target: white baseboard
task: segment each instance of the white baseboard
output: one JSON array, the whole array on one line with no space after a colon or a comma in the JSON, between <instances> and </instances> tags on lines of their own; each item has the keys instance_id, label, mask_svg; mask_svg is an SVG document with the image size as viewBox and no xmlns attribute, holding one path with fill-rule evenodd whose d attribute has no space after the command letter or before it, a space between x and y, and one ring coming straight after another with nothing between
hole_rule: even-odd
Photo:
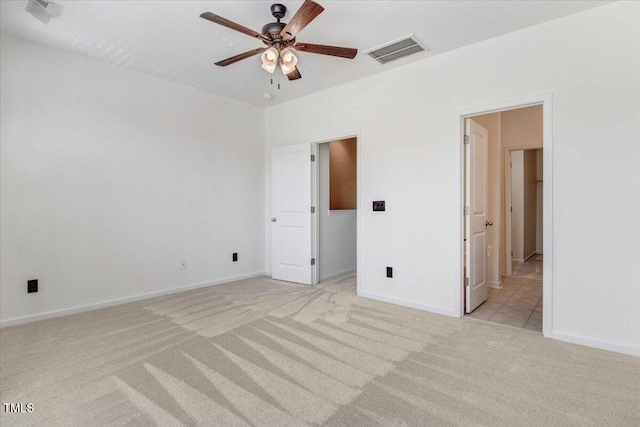
<instances>
[{"instance_id":1,"label":"white baseboard","mask_svg":"<svg viewBox=\"0 0 640 427\"><path fill-rule=\"evenodd\" d=\"M217 285L264 275L264 272L255 272L246 274L224 278L161 290L133 296L115 299L102 302L47 312L43 313L8 319L0 321L0 328L12 326L69 315L122 304L180 292L210 286Z\"/></svg>"},{"instance_id":2,"label":"white baseboard","mask_svg":"<svg viewBox=\"0 0 640 427\"><path fill-rule=\"evenodd\" d=\"M524 258L523 262L525 262L537 254L537 252L535 251L531 253L531 254Z\"/></svg>"},{"instance_id":3,"label":"white baseboard","mask_svg":"<svg viewBox=\"0 0 640 427\"><path fill-rule=\"evenodd\" d=\"M398 305L412 308L433 313L440 314L452 317L459 317L450 309L422 304L411 301L389 296L360 291L357 294L362 297L384 302L386 302Z\"/></svg>"},{"instance_id":4,"label":"white baseboard","mask_svg":"<svg viewBox=\"0 0 640 427\"><path fill-rule=\"evenodd\" d=\"M502 284L499 280L498 282L488 282L488 286L492 288L498 289L502 288Z\"/></svg>"},{"instance_id":5,"label":"white baseboard","mask_svg":"<svg viewBox=\"0 0 640 427\"><path fill-rule=\"evenodd\" d=\"M352 268L354 269L350 269L343 271L335 273L332 273L328 275L320 277L320 281L330 280L331 279L346 275L355 273L357 271L356 268Z\"/></svg>"},{"instance_id":6,"label":"white baseboard","mask_svg":"<svg viewBox=\"0 0 640 427\"><path fill-rule=\"evenodd\" d=\"M557 340L605 350L640 357L640 348L634 347L624 344L603 340L591 338L561 331L553 331L551 337Z\"/></svg>"}]
</instances>

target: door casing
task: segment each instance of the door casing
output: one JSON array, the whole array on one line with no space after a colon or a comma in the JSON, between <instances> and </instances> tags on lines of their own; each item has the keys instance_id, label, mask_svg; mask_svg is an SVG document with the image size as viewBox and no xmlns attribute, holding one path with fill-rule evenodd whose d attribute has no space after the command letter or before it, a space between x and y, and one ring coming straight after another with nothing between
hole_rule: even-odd
<instances>
[{"instance_id":1,"label":"door casing","mask_svg":"<svg viewBox=\"0 0 640 427\"><path fill-rule=\"evenodd\" d=\"M546 92L538 95L459 110L454 115L454 167L457 168L454 181L456 198L456 209L459 225L454 236L459 249L454 256L456 266L453 287L454 299L457 303L456 317L462 317L464 313L464 211L464 146L463 141L465 128L463 120L475 116L539 105L543 105L543 146L537 148L543 148L543 221L544 225L543 236L543 251L545 259L543 265L543 336L552 338L553 326L553 293L553 209L552 128L552 92Z\"/></svg>"}]
</instances>

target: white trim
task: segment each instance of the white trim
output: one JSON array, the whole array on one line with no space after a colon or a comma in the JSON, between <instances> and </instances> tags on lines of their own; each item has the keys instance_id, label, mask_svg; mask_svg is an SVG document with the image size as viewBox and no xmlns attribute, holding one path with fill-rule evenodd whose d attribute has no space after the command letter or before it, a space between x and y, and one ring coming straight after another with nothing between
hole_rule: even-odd
<instances>
[{"instance_id":1,"label":"white trim","mask_svg":"<svg viewBox=\"0 0 640 427\"><path fill-rule=\"evenodd\" d=\"M327 213L329 216L344 215L356 215L357 213L357 209L355 210L328 210Z\"/></svg>"},{"instance_id":2,"label":"white trim","mask_svg":"<svg viewBox=\"0 0 640 427\"><path fill-rule=\"evenodd\" d=\"M504 147L504 168L505 172L504 177L504 186L505 190L504 194L505 200L504 210L505 220L505 276L512 276L512 261L525 262L528 258L528 257L523 260L513 259L511 254L512 250L512 223L511 206L512 202L511 195L511 152L520 150L524 151L542 149L544 154L544 147L540 145L526 145L528 146L516 147Z\"/></svg>"},{"instance_id":3,"label":"white trim","mask_svg":"<svg viewBox=\"0 0 640 427\"><path fill-rule=\"evenodd\" d=\"M535 251L523 259L514 259L513 257L512 261L518 262L523 264L528 261L528 260L538 254Z\"/></svg>"},{"instance_id":4,"label":"white trim","mask_svg":"<svg viewBox=\"0 0 640 427\"><path fill-rule=\"evenodd\" d=\"M375 300L412 308L437 314L445 315L451 317L460 317L452 310L447 308L427 305L399 298L367 292L360 291L357 295L362 297Z\"/></svg>"},{"instance_id":5,"label":"white trim","mask_svg":"<svg viewBox=\"0 0 640 427\"><path fill-rule=\"evenodd\" d=\"M356 138L356 146L357 188L357 202L356 211L357 242L356 253L357 295L361 287L361 210L362 206L361 199L361 169L362 171L361 162L361 134L359 130L341 133L337 136L318 139L312 143L311 151L315 156L316 161L312 162L312 205L316 207L316 213L312 217L312 257L316 259L316 263L312 267L312 285L316 285L320 282L319 271L319 266L321 261L319 257L319 217L318 213L319 201L319 170L318 166L319 160L319 144L353 138ZM339 211L329 211L331 216L336 214L332 212L341 212Z\"/></svg>"},{"instance_id":6,"label":"white trim","mask_svg":"<svg viewBox=\"0 0 640 427\"><path fill-rule=\"evenodd\" d=\"M544 225L543 248L545 259L543 266L543 333L544 337L552 337L552 317L553 309L552 305L553 253L553 202L552 161L553 157L552 140L552 93L548 92L524 98L460 110L454 114L454 167L457 168L454 179L455 211L460 223L453 236L459 246L454 257L454 281L453 285L454 299L459 304L454 311L457 317L462 317L464 313L463 282L464 260L464 242L463 187L464 159L462 152L464 130L463 125L463 120L471 116L521 108L536 105L543 105L543 180L545 184L543 188L543 221Z\"/></svg>"},{"instance_id":7,"label":"white trim","mask_svg":"<svg viewBox=\"0 0 640 427\"><path fill-rule=\"evenodd\" d=\"M330 280L337 277L350 275L356 272L356 269L349 269L347 270L330 274L325 276L321 276L320 278L320 282L327 280Z\"/></svg>"},{"instance_id":8,"label":"white trim","mask_svg":"<svg viewBox=\"0 0 640 427\"><path fill-rule=\"evenodd\" d=\"M640 348L605 340L601 340L561 331L554 331L550 336L554 339L566 342L600 349L610 351L626 354L628 355L640 357Z\"/></svg>"},{"instance_id":9,"label":"white trim","mask_svg":"<svg viewBox=\"0 0 640 427\"><path fill-rule=\"evenodd\" d=\"M503 288L502 287L502 282L498 281L500 282L488 282L488 286L492 288L499 289Z\"/></svg>"},{"instance_id":10,"label":"white trim","mask_svg":"<svg viewBox=\"0 0 640 427\"><path fill-rule=\"evenodd\" d=\"M531 253L531 254L524 258L523 263L528 261L528 260L536 255L536 252L535 251Z\"/></svg>"},{"instance_id":11,"label":"white trim","mask_svg":"<svg viewBox=\"0 0 640 427\"><path fill-rule=\"evenodd\" d=\"M120 298L97 303L63 309L37 314L13 318L0 321L0 328L12 326L74 314L108 307L156 297L195 289L210 286L222 284L265 275L265 272L256 272L246 274L192 284L137 295L128 297Z\"/></svg>"}]
</instances>

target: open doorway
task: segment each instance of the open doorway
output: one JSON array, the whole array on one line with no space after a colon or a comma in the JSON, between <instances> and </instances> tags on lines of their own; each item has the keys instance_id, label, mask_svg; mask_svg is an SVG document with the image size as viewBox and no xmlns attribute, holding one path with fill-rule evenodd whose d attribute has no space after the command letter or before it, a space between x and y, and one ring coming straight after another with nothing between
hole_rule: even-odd
<instances>
[{"instance_id":1,"label":"open doorway","mask_svg":"<svg viewBox=\"0 0 640 427\"><path fill-rule=\"evenodd\" d=\"M543 220L542 216L543 208L543 148L515 149L508 148L505 153L505 162L508 162L510 173L505 173L505 222L506 266L505 276L512 276L526 278L532 278L542 280L543 246Z\"/></svg>"},{"instance_id":2,"label":"open doorway","mask_svg":"<svg viewBox=\"0 0 640 427\"><path fill-rule=\"evenodd\" d=\"M315 203L316 209L315 221L316 225L316 246L315 283L323 283L334 282L348 278L355 282L355 275L357 267L357 204L358 200L357 169L357 136L317 143L316 152L316 199Z\"/></svg>"},{"instance_id":3,"label":"open doorway","mask_svg":"<svg viewBox=\"0 0 640 427\"><path fill-rule=\"evenodd\" d=\"M353 276L353 284L359 289L354 272L358 272L361 236L360 231L359 148L357 132L341 138L335 138L313 143L303 143L274 147L272 151L272 172L271 180L272 194L271 213L272 259L271 266L273 279L308 285L317 285L321 278L327 280L347 275ZM335 153L331 156L331 147L335 147ZM331 168L332 158L336 167ZM335 185L332 191L331 182Z\"/></svg>"},{"instance_id":4,"label":"open doorway","mask_svg":"<svg viewBox=\"0 0 640 427\"><path fill-rule=\"evenodd\" d=\"M543 104L466 116L464 120L463 181L464 218L463 225L463 313L469 317L519 328L542 332L545 306L543 289L544 203L543 173L544 167L544 141Z\"/></svg>"}]
</instances>

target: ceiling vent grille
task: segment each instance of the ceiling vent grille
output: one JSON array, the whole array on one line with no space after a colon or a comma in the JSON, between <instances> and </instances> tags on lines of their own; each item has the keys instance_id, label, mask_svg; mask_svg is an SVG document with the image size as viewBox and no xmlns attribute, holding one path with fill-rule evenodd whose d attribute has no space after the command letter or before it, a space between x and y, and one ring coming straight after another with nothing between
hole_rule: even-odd
<instances>
[{"instance_id":1,"label":"ceiling vent grille","mask_svg":"<svg viewBox=\"0 0 640 427\"><path fill-rule=\"evenodd\" d=\"M423 45L411 34L402 38L366 51L368 55L380 63L385 64L415 54L429 50Z\"/></svg>"},{"instance_id":2,"label":"ceiling vent grille","mask_svg":"<svg viewBox=\"0 0 640 427\"><path fill-rule=\"evenodd\" d=\"M42 0L28 0L26 6L25 10L39 20L44 24L48 24L51 18L54 14L55 9L56 5L50 1Z\"/></svg>"}]
</instances>

